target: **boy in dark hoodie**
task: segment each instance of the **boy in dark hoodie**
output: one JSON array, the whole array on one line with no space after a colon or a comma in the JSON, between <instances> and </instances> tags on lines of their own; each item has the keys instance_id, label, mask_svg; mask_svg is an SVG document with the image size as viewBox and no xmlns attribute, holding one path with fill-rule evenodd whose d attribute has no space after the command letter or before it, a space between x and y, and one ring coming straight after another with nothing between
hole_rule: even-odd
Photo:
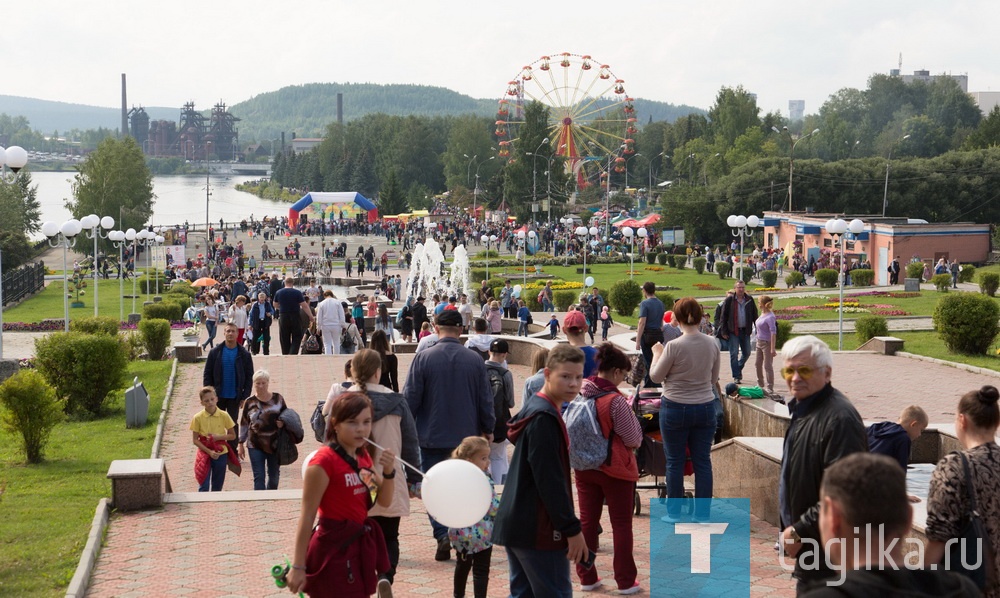
<instances>
[{"instance_id":1,"label":"boy in dark hoodie","mask_svg":"<svg viewBox=\"0 0 1000 598\"><path fill-rule=\"evenodd\" d=\"M870 453L885 455L892 458L898 462L905 474L909 460L912 442L917 439L928 425L928 416L920 406L912 405L904 409L896 422L877 422L866 429ZM919 498L910 495L908 499L912 502L919 502Z\"/></svg>"},{"instance_id":2,"label":"boy in dark hoodie","mask_svg":"<svg viewBox=\"0 0 1000 598\"><path fill-rule=\"evenodd\" d=\"M512 597L531 596L569 598L573 595L569 564L587 560L589 551L581 531L581 524L574 511L568 453L568 435L560 414L563 404L576 397L582 386L584 355L580 349L561 343L550 351L544 372L545 382L541 391L525 399L522 408L509 423L508 438L515 446L494 529L493 542L506 548L509 564L510 593Z\"/></svg>"}]
</instances>

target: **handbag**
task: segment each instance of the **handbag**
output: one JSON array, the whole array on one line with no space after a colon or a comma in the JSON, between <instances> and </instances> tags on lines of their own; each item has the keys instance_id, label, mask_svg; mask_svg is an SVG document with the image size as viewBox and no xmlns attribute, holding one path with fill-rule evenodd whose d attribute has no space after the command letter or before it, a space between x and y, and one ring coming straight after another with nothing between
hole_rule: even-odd
<instances>
[{"instance_id":1,"label":"handbag","mask_svg":"<svg viewBox=\"0 0 1000 598\"><path fill-rule=\"evenodd\" d=\"M278 457L279 466L285 466L294 463L298 458L298 451L292 438L289 433L282 428L277 433L275 441L275 452Z\"/></svg>"},{"instance_id":2,"label":"handbag","mask_svg":"<svg viewBox=\"0 0 1000 598\"><path fill-rule=\"evenodd\" d=\"M993 551L987 529L978 510L976 493L967 457L963 452L956 451L962 461L969 505L969 509L956 542L949 542L945 561L948 570L959 573L971 579L980 590L985 590L987 586L992 584L995 578ZM972 566L965 565L967 561L977 562Z\"/></svg>"}]
</instances>

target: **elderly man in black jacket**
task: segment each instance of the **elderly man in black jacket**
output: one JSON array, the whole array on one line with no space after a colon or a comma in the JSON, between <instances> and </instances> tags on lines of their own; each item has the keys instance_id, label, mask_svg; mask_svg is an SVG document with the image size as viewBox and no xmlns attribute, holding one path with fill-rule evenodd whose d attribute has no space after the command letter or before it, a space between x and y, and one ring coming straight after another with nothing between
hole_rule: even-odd
<instances>
[{"instance_id":1,"label":"elderly man in black jacket","mask_svg":"<svg viewBox=\"0 0 1000 598\"><path fill-rule=\"evenodd\" d=\"M730 355L731 371L733 379L737 384L742 383L742 370L752 351L750 340L751 332L759 314L755 302L751 296L745 292L745 283L738 279L734 286L735 293L727 296L722 305L717 332L717 336L727 341ZM738 355L742 350L742 358Z\"/></svg>"},{"instance_id":2,"label":"elderly man in black jacket","mask_svg":"<svg viewBox=\"0 0 1000 598\"><path fill-rule=\"evenodd\" d=\"M799 592L809 583L837 575L828 566L822 550L818 520L821 482L826 468L849 454L868 451L866 432L861 417L848 398L831 386L832 353L824 342L813 336L800 336L786 342L782 350L784 365L781 371L793 398L788 404L791 422L785 436L779 482L779 508L783 528L780 545L786 555L796 559L793 576L798 580Z\"/></svg>"},{"instance_id":3,"label":"elderly man in black jacket","mask_svg":"<svg viewBox=\"0 0 1000 598\"><path fill-rule=\"evenodd\" d=\"M225 342L215 346L208 354L203 375L203 385L214 387L218 400L218 407L224 409L236 422L243 401L252 394L254 370L252 356L243 346L237 343L238 329L234 323L228 321L224 328ZM237 443L233 439L230 443L235 453Z\"/></svg>"}]
</instances>

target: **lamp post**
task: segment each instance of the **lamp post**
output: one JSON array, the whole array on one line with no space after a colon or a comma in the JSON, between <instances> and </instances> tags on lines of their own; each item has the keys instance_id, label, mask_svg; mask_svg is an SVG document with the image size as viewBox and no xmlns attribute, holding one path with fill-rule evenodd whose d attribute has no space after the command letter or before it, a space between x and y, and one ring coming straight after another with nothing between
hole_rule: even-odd
<instances>
[{"instance_id":1,"label":"lamp post","mask_svg":"<svg viewBox=\"0 0 1000 598\"><path fill-rule=\"evenodd\" d=\"M469 160L467 167L467 181L466 186L468 186L471 176L471 166L473 162L479 155L475 155L470 158L467 154L463 154L463 158L468 158Z\"/></svg>"},{"instance_id":2,"label":"lamp post","mask_svg":"<svg viewBox=\"0 0 1000 598\"><path fill-rule=\"evenodd\" d=\"M628 186L628 162L632 159L643 155L640 153L636 153L628 158L626 158L625 164L625 188L627 192Z\"/></svg>"},{"instance_id":3,"label":"lamp post","mask_svg":"<svg viewBox=\"0 0 1000 598\"><path fill-rule=\"evenodd\" d=\"M533 230L529 230L527 234L523 231L519 231L517 234L518 241L522 248L522 262L523 260L522 269L522 286L526 286L526 261L528 244L534 241L536 237L536 232Z\"/></svg>"},{"instance_id":4,"label":"lamp post","mask_svg":"<svg viewBox=\"0 0 1000 598\"><path fill-rule=\"evenodd\" d=\"M159 247L164 243L165 239L160 233L162 229L156 227L154 235L151 239L152 246ZM156 281L156 296L159 296L160 292L158 269L158 263L154 261L154 277Z\"/></svg>"},{"instance_id":5,"label":"lamp post","mask_svg":"<svg viewBox=\"0 0 1000 598\"><path fill-rule=\"evenodd\" d=\"M112 241L114 246L119 249L119 285L120 321L124 322L123 291L123 285L125 269L123 262L124 258L123 254L125 245L127 244L126 237L126 233L120 230L113 230L108 234L108 238Z\"/></svg>"},{"instance_id":6,"label":"lamp post","mask_svg":"<svg viewBox=\"0 0 1000 598\"><path fill-rule=\"evenodd\" d=\"M480 241L486 244L486 280L489 280L489 252L491 243L495 243L497 239L496 235L492 235L488 236L484 234L480 237Z\"/></svg>"},{"instance_id":7,"label":"lamp post","mask_svg":"<svg viewBox=\"0 0 1000 598\"><path fill-rule=\"evenodd\" d=\"M741 215L730 215L727 219L727 225L733 229L732 233L734 237L739 237L740 241L740 262L738 279L743 280L742 274L744 262L744 245L746 236L752 237L755 231L753 229L757 228L760 224L760 220L755 214L748 217Z\"/></svg>"},{"instance_id":8,"label":"lamp post","mask_svg":"<svg viewBox=\"0 0 1000 598\"><path fill-rule=\"evenodd\" d=\"M819 127L805 135L801 136L794 140L786 125L780 132L775 126L771 126L772 130L777 133L784 133L788 135L790 143L789 168L788 198L789 202L789 212L793 212L792 205L792 201L794 154L795 147L799 142L804 140L819 132Z\"/></svg>"},{"instance_id":9,"label":"lamp post","mask_svg":"<svg viewBox=\"0 0 1000 598\"><path fill-rule=\"evenodd\" d=\"M634 261L635 237L638 237L644 240L648 236L648 231L644 227L634 230L630 227L626 226L621 229L622 234L630 240L630 279L634 278Z\"/></svg>"},{"instance_id":10,"label":"lamp post","mask_svg":"<svg viewBox=\"0 0 1000 598\"><path fill-rule=\"evenodd\" d=\"M206 255L208 255L207 249L210 245L211 241L209 237L210 220L209 215L209 203L211 194L210 187L210 162L211 140L206 143L205 155L206 161L206 242Z\"/></svg>"},{"instance_id":11,"label":"lamp post","mask_svg":"<svg viewBox=\"0 0 1000 598\"><path fill-rule=\"evenodd\" d=\"M844 299L845 269L845 249L843 241L843 235L849 231L853 234L858 234L864 230L864 223L859 219L854 219L848 224L845 220L837 218L826 221L825 228L827 233L834 237L834 242L840 245L840 262L838 270L839 291L839 317L838 350L843 350L843 321L844 307L843 303Z\"/></svg>"},{"instance_id":12,"label":"lamp post","mask_svg":"<svg viewBox=\"0 0 1000 598\"><path fill-rule=\"evenodd\" d=\"M83 230L80 221L75 219L71 219L59 225L50 220L42 224L41 231L47 238L50 247L63 247L63 266L64 290L63 294L65 319L64 326L65 331L69 332L69 307L67 265L67 251L75 245L77 236Z\"/></svg>"},{"instance_id":13,"label":"lamp post","mask_svg":"<svg viewBox=\"0 0 1000 598\"><path fill-rule=\"evenodd\" d=\"M887 159L886 166L885 184L884 188L883 205L882 216L886 217L887 201L887 191L888 187L890 166L892 154L892 151L895 145L909 138L909 133L891 146L890 147Z\"/></svg>"},{"instance_id":14,"label":"lamp post","mask_svg":"<svg viewBox=\"0 0 1000 598\"><path fill-rule=\"evenodd\" d=\"M567 235L566 244L564 248L564 265L568 266L569 251L568 251L573 232L573 220L570 216L565 216L559 220L565 229Z\"/></svg>"},{"instance_id":15,"label":"lamp post","mask_svg":"<svg viewBox=\"0 0 1000 598\"><path fill-rule=\"evenodd\" d=\"M541 147L549 142L549 138L545 137L537 147L534 152L530 152L527 154L532 156L532 200L533 204L537 204L537 172L535 160Z\"/></svg>"},{"instance_id":16,"label":"lamp post","mask_svg":"<svg viewBox=\"0 0 1000 598\"><path fill-rule=\"evenodd\" d=\"M5 149L0 147L0 181L6 183L10 183L14 182L18 173L27 163L27 152L19 146L11 146ZM0 263L0 360L3 356L2 342L3 310L4 302L3 298L2 267Z\"/></svg>"},{"instance_id":17,"label":"lamp post","mask_svg":"<svg viewBox=\"0 0 1000 598\"><path fill-rule=\"evenodd\" d=\"M101 218L94 214L91 214L80 220L83 230L87 231L87 237L93 240L94 250L93 275L94 289L93 288L94 311L94 316L98 317L98 286L99 282L98 271L98 239L108 238L108 233L102 233L101 230L108 231L114 227L115 222L112 216L106 216Z\"/></svg>"},{"instance_id":18,"label":"lamp post","mask_svg":"<svg viewBox=\"0 0 1000 598\"><path fill-rule=\"evenodd\" d=\"M147 229L144 228L136 233L135 243L136 245L148 248L152 246L155 242L156 235ZM147 267L145 270L145 275L148 275L148 270L151 265L150 255L151 251L147 251ZM147 285L146 294L148 294L149 288L147 279L146 287Z\"/></svg>"},{"instance_id":19,"label":"lamp post","mask_svg":"<svg viewBox=\"0 0 1000 598\"><path fill-rule=\"evenodd\" d=\"M586 288L586 278L587 274L586 265L588 245L588 235L591 237L597 237L599 233L598 229L595 227L588 228L580 225L576 230L577 235L583 243L583 269L584 285Z\"/></svg>"},{"instance_id":20,"label":"lamp post","mask_svg":"<svg viewBox=\"0 0 1000 598\"><path fill-rule=\"evenodd\" d=\"M479 171L481 167L484 163L494 159L497 156L491 156L488 158L486 158L478 163L477 166L475 177L474 198L473 203L473 219L474 223L477 219L476 212L476 207L479 191Z\"/></svg>"}]
</instances>

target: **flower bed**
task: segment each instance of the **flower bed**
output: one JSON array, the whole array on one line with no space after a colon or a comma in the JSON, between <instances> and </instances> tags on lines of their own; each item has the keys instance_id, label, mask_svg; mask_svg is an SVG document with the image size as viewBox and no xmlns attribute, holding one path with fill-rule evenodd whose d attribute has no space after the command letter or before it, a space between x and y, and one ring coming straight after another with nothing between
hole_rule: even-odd
<instances>
[{"instance_id":1,"label":"flower bed","mask_svg":"<svg viewBox=\"0 0 1000 598\"><path fill-rule=\"evenodd\" d=\"M720 291L724 289L720 288L713 285L709 283L695 283L693 286L698 289L704 291Z\"/></svg>"},{"instance_id":2,"label":"flower bed","mask_svg":"<svg viewBox=\"0 0 1000 598\"><path fill-rule=\"evenodd\" d=\"M4 322L3 327L3 331L8 332L45 332L60 331L64 329L64 325L62 320L49 320L36 323L14 322ZM185 320L171 321L171 329L186 329L192 327L193 323ZM136 330L138 326L134 324L122 323L119 330Z\"/></svg>"},{"instance_id":3,"label":"flower bed","mask_svg":"<svg viewBox=\"0 0 1000 598\"><path fill-rule=\"evenodd\" d=\"M648 266L643 269L649 271L659 272L664 270L664 267L656 266Z\"/></svg>"}]
</instances>

